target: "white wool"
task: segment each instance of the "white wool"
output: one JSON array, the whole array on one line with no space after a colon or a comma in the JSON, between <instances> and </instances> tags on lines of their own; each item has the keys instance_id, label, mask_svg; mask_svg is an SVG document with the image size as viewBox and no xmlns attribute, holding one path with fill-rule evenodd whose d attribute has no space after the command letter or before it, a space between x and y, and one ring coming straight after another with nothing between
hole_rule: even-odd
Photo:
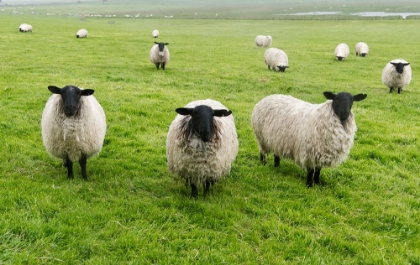
<instances>
[{"instance_id":1,"label":"white wool","mask_svg":"<svg viewBox=\"0 0 420 265\"><path fill-rule=\"evenodd\" d=\"M89 96L82 96L80 100L80 107L78 115L67 117L64 113L61 95L53 94L48 100L42 114L42 119L41 123L42 131L42 139L48 153L52 156L59 158L64 159L68 156L71 161L79 161L83 154L88 158L97 154L101 151L106 131L106 118L103 109L93 95Z\"/></svg>"},{"instance_id":2,"label":"white wool","mask_svg":"<svg viewBox=\"0 0 420 265\"><path fill-rule=\"evenodd\" d=\"M359 56L364 53L365 54L367 55L369 52L369 48L367 44L363 42L358 42L355 46L355 50L356 56Z\"/></svg>"},{"instance_id":3,"label":"white wool","mask_svg":"<svg viewBox=\"0 0 420 265\"><path fill-rule=\"evenodd\" d=\"M159 31L157 30L153 30L152 33L152 37L154 38L158 38L159 36Z\"/></svg>"},{"instance_id":4,"label":"white wool","mask_svg":"<svg viewBox=\"0 0 420 265\"><path fill-rule=\"evenodd\" d=\"M32 26L28 24L24 23L25 24L20 25L19 30L22 32L32 32Z\"/></svg>"},{"instance_id":5,"label":"white wool","mask_svg":"<svg viewBox=\"0 0 420 265\"><path fill-rule=\"evenodd\" d=\"M170 53L168 47L167 49L167 45L165 45L163 52L160 52L159 50L159 46L156 44L152 46L152 47L149 54L150 61L154 64L159 63L165 63L165 65L169 62L170 58Z\"/></svg>"},{"instance_id":6,"label":"white wool","mask_svg":"<svg viewBox=\"0 0 420 265\"><path fill-rule=\"evenodd\" d=\"M334 53L335 57L342 57L343 59L344 60L349 54L349 50L350 52L349 46L345 43L340 43L335 49Z\"/></svg>"},{"instance_id":7,"label":"white wool","mask_svg":"<svg viewBox=\"0 0 420 265\"><path fill-rule=\"evenodd\" d=\"M88 31L85 29L81 29L76 33L76 37L79 38L84 38L88 37Z\"/></svg>"},{"instance_id":8,"label":"white wool","mask_svg":"<svg viewBox=\"0 0 420 265\"><path fill-rule=\"evenodd\" d=\"M275 48L270 48L265 51L264 56L264 60L269 69L271 68L278 72L279 70L278 66L288 66L288 57L287 55L283 50Z\"/></svg>"},{"instance_id":9,"label":"white wool","mask_svg":"<svg viewBox=\"0 0 420 265\"><path fill-rule=\"evenodd\" d=\"M267 154L272 152L281 158L289 158L295 161L295 163L304 168L327 167L333 167L343 162L349 153L354 141L354 136L357 129L352 112L343 125L332 109L332 100L328 100L324 103L320 104L313 104L285 95L270 95L256 104L252 112L251 121L261 154Z\"/></svg>"},{"instance_id":10,"label":"white wool","mask_svg":"<svg viewBox=\"0 0 420 265\"><path fill-rule=\"evenodd\" d=\"M210 181L218 181L230 173L232 164L235 159L238 152L238 139L233 115L222 117L214 117L214 122L217 129L212 137L210 142L203 142L195 133L191 133L180 128L186 128L185 123L186 125L192 116L184 116L178 114L170 125L166 142L166 147L167 165L170 172L182 179L189 179L192 184L198 185ZM210 99L199 100L188 103L185 107L192 108L199 105L206 105L216 109L227 109L224 105L217 101Z\"/></svg>"},{"instance_id":11,"label":"white wool","mask_svg":"<svg viewBox=\"0 0 420 265\"><path fill-rule=\"evenodd\" d=\"M410 65L405 66L402 74L400 74L396 71L395 66L391 64L391 62L396 63L408 63L408 62L402 59L394 59L387 63L382 72L382 83L389 88L391 88L396 89L401 88L401 89L410 84L412 76L412 70Z\"/></svg>"},{"instance_id":12,"label":"white wool","mask_svg":"<svg viewBox=\"0 0 420 265\"><path fill-rule=\"evenodd\" d=\"M271 46L272 42L272 37L268 35L269 36L258 35L255 39L255 43L257 47L267 47Z\"/></svg>"}]
</instances>

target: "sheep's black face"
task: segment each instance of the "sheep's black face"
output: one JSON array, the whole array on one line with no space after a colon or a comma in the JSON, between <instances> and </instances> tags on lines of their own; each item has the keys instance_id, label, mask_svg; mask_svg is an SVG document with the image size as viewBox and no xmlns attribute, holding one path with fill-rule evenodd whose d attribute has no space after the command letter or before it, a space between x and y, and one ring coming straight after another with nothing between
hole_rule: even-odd
<instances>
[{"instance_id":1,"label":"sheep's black face","mask_svg":"<svg viewBox=\"0 0 420 265\"><path fill-rule=\"evenodd\" d=\"M277 66L280 72L285 72L286 68L289 68L289 66L286 66L281 65Z\"/></svg>"},{"instance_id":2,"label":"sheep's black face","mask_svg":"<svg viewBox=\"0 0 420 265\"><path fill-rule=\"evenodd\" d=\"M338 56L337 57L338 62L339 61L343 61L344 57Z\"/></svg>"},{"instance_id":3,"label":"sheep's black face","mask_svg":"<svg viewBox=\"0 0 420 265\"><path fill-rule=\"evenodd\" d=\"M165 45L169 45L169 43L157 42L153 42L158 45L159 51L159 53L163 53L164 51Z\"/></svg>"},{"instance_id":4,"label":"sheep's black face","mask_svg":"<svg viewBox=\"0 0 420 265\"><path fill-rule=\"evenodd\" d=\"M61 95L64 111L64 112L67 117L71 117L75 115L79 109L80 104L80 100L82 96L88 96L93 94L94 90L88 89L84 90L74 86L69 85L62 88L60 88L53 86L49 86L48 88L52 93Z\"/></svg>"},{"instance_id":5,"label":"sheep's black face","mask_svg":"<svg viewBox=\"0 0 420 265\"><path fill-rule=\"evenodd\" d=\"M214 123L213 117L216 116L220 117L225 116L229 116L232 112L224 109L220 110L214 110L210 107L206 105L200 105L193 108L180 108L176 109L176 113L183 115L191 115L190 123L194 130L200 137L203 142L209 142L211 139L213 133Z\"/></svg>"},{"instance_id":6,"label":"sheep's black face","mask_svg":"<svg viewBox=\"0 0 420 265\"><path fill-rule=\"evenodd\" d=\"M403 63L399 62L399 63L390 62L395 68L398 73L401 74L403 73L404 69L404 67L410 64L411 63Z\"/></svg>"},{"instance_id":7,"label":"sheep's black face","mask_svg":"<svg viewBox=\"0 0 420 265\"><path fill-rule=\"evenodd\" d=\"M324 92L324 96L328 99L333 100L332 105L333 110L335 114L339 117L340 121L342 122L346 121L349 116L350 116L351 112L352 105L354 101L360 101L366 98L368 96L365 94L358 94L354 96L351 94L347 92L341 92L337 94L333 94L332 92Z\"/></svg>"},{"instance_id":8,"label":"sheep's black face","mask_svg":"<svg viewBox=\"0 0 420 265\"><path fill-rule=\"evenodd\" d=\"M360 53L361 57L365 57L366 55L366 53L361 53L361 55Z\"/></svg>"}]
</instances>

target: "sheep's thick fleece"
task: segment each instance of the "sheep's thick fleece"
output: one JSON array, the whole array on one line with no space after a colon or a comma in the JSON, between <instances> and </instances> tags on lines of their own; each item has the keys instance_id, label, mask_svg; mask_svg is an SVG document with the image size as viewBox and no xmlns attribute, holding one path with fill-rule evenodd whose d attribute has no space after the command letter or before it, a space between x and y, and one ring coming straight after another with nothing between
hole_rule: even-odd
<instances>
[{"instance_id":1,"label":"sheep's thick fleece","mask_svg":"<svg viewBox=\"0 0 420 265\"><path fill-rule=\"evenodd\" d=\"M408 65L404 66L404 70L402 74L398 73L394 65L391 64L391 62L396 63L408 63L408 62L402 59L394 59L387 63L382 72L382 83L388 87L391 88L401 88L401 89L410 84L412 77L412 70L410 65Z\"/></svg>"},{"instance_id":2,"label":"sheep's thick fleece","mask_svg":"<svg viewBox=\"0 0 420 265\"><path fill-rule=\"evenodd\" d=\"M271 95L258 102L253 110L251 119L253 127L261 153L266 154L272 152L279 157L293 159L295 163L304 168L327 167L332 167L337 165L344 161L349 153L354 141L354 135L357 129L352 112L343 125L334 112L332 106L332 100L328 100L321 104L312 104L287 95Z\"/></svg>"},{"instance_id":3,"label":"sheep's thick fleece","mask_svg":"<svg viewBox=\"0 0 420 265\"><path fill-rule=\"evenodd\" d=\"M97 154L101 151L106 131L106 118L103 109L93 95L89 96L82 96L80 100L80 105L78 113L74 116L70 117L66 117L63 109L63 105L61 95L53 94L48 100L44 109L41 122L43 143L48 153L52 156L59 158L64 159L68 156L71 161L79 161L83 154L88 158Z\"/></svg>"},{"instance_id":4,"label":"sheep's thick fleece","mask_svg":"<svg viewBox=\"0 0 420 265\"><path fill-rule=\"evenodd\" d=\"M238 152L238 138L233 116L232 114L225 117L214 117L214 133L210 141L206 143L202 141L198 135L188 128L188 123L192 116L184 116L178 114L170 125L166 143L167 165L170 173L177 175L180 179L189 179L191 183L197 185L205 183L208 180L217 182L230 173L232 163L235 159ZM184 107L191 108L201 105L207 105L214 109L227 109L224 105L217 101L209 99L193 101Z\"/></svg>"},{"instance_id":5,"label":"sheep's thick fleece","mask_svg":"<svg viewBox=\"0 0 420 265\"><path fill-rule=\"evenodd\" d=\"M273 69L278 72L280 71L279 66L288 66L288 57L286 53L282 50L277 48L270 48L265 51L264 56L264 60L266 64L269 68Z\"/></svg>"}]
</instances>

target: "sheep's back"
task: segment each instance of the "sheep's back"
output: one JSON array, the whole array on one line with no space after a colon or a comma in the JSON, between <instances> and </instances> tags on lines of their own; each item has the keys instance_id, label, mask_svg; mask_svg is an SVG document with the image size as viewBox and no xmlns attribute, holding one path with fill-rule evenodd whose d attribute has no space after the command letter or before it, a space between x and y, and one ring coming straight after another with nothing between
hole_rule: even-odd
<instances>
[{"instance_id":1,"label":"sheep's back","mask_svg":"<svg viewBox=\"0 0 420 265\"><path fill-rule=\"evenodd\" d=\"M323 167L333 166L338 164L345 160L353 144L353 140L356 127L352 113L343 127L338 117L332 111L331 100L321 104L313 104L285 95L272 95L265 98L256 104L252 113L251 120L255 135L261 152L265 154L272 152L280 157L293 159L299 165L305 168L319 166Z\"/></svg>"},{"instance_id":2,"label":"sheep's back","mask_svg":"<svg viewBox=\"0 0 420 265\"><path fill-rule=\"evenodd\" d=\"M340 43L336 48L334 54L335 56L346 57L349 55L350 49L349 51L349 46L345 43Z\"/></svg>"},{"instance_id":3,"label":"sheep's back","mask_svg":"<svg viewBox=\"0 0 420 265\"><path fill-rule=\"evenodd\" d=\"M235 159L238 152L238 139L233 115L222 117L214 117L214 121L219 129L215 140L205 143L196 134L185 134L181 128L186 128L183 125L187 124L191 117L178 114L170 125L167 137L166 145L167 165L170 172L183 179L190 179L191 183L199 184L209 180L218 181L224 176L230 173L232 163ZM184 107L191 108L200 105L206 105L216 109L227 109L224 105L214 100L208 99L190 102Z\"/></svg>"},{"instance_id":4,"label":"sheep's back","mask_svg":"<svg viewBox=\"0 0 420 265\"><path fill-rule=\"evenodd\" d=\"M284 66L288 66L288 59L287 55L283 50L276 48L270 48L265 51L264 56L265 63L271 67L276 71L278 71L280 70L276 67L280 65Z\"/></svg>"},{"instance_id":5,"label":"sheep's back","mask_svg":"<svg viewBox=\"0 0 420 265\"><path fill-rule=\"evenodd\" d=\"M88 158L97 154L101 151L106 131L106 119L104 111L97 100L92 96L82 96L80 100L81 105L78 114L72 117L66 117L64 113L60 95L53 94L48 100L44 109L41 122L43 143L46 148L48 153L53 156L59 158L64 159L68 156L73 161L78 161L83 154Z\"/></svg>"}]
</instances>

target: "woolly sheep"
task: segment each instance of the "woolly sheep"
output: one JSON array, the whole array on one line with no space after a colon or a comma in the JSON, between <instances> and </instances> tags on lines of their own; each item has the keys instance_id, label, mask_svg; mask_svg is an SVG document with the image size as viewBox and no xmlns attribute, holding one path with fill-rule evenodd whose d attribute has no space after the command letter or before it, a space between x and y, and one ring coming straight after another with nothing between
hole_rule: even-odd
<instances>
[{"instance_id":1,"label":"woolly sheep","mask_svg":"<svg viewBox=\"0 0 420 265\"><path fill-rule=\"evenodd\" d=\"M190 183L193 197L198 197L198 187L202 183L204 188L204 195L208 194L211 185L220 180L230 173L232 163L235 159L238 152L238 137L232 112L219 102L211 99L199 100L190 102L184 107L176 109L177 115L169 127L166 143L166 147L167 165L170 172L180 178L185 180Z\"/></svg>"},{"instance_id":2,"label":"woolly sheep","mask_svg":"<svg viewBox=\"0 0 420 265\"><path fill-rule=\"evenodd\" d=\"M343 61L349 54L349 46L345 43L340 43L335 49L335 50L334 54L338 61Z\"/></svg>"},{"instance_id":3,"label":"woolly sheep","mask_svg":"<svg viewBox=\"0 0 420 265\"><path fill-rule=\"evenodd\" d=\"M157 30L153 30L152 33L152 37L154 38L158 38L159 36L159 31Z\"/></svg>"},{"instance_id":4,"label":"woolly sheep","mask_svg":"<svg viewBox=\"0 0 420 265\"><path fill-rule=\"evenodd\" d=\"M402 59L395 59L387 63L382 72L382 83L386 86L390 88L389 94L394 90L392 89L397 89L399 94L404 87L410 84L412 76L412 72L410 64L406 61Z\"/></svg>"},{"instance_id":5,"label":"woolly sheep","mask_svg":"<svg viewBox=\"0 0 420 265\"><path fill-rule=\"evenodd\" d=\"M156 44L152 46L152 47L149 54L150 60L153 64L155 64L158 70L160 65L163 71L164 70L167 63L169 62L170 58L170 54L168 48L165 46L169 45L169 43L157 42L153 42Z\"/></svg>"},{"instance_id":6,"label":"woolly sheep","mask_svg":"<svg viewBox=\"0 0 420 265\"><path fill-rule=\"evenodd\" d=\"M258 35L255 39L255 43L257 47L262 47L260 46L267 47L271 46L272 42L272 37L268 35L269 36Z\"/></svg>"},{"instance_id":7,"label":"woolly sheep","mask_svg":"<svg viewBox=\"0 0 420 265\"><path fill-rule=\"evenodd\" d=\"M72 85L68 85L61 88L54 86L48 86L48 88L53 94L48 100L42 114L42 120L41 122L43 143L47 151L51 156L63 159L63 164L67 167L69 180L73 178L73 162L78 161L80 165L83 179L87 181L86 167L87 159L97 154L101 151L106 131L106 119L105 114L101 106L92 94L95 92L91 89L82 89Z\"/></svg>"},{"instance_id":8,"label":"woolly sheep","mask_svg":"<svg viewBox=\"0 0 420 265\"><path fill-rule=\"evenodd\" d=\"M22 32L32 32L32 26L28 24L24 23L19 26L19 31Z\"/></svg>"},{"instance_id":9,"label":"woolly sheep","mask_svg":"<svg viewBox=\"0 0 420 265\"><path fill-rule=\"evenodd\" d=\"M251 122L259 147L261 163L265 164L266 154L274 152L274 167L280 167L280 157L292 159L298 165L307 170L307 186L311 187L313 183L320 184L319 178L321 167L333 167L343 162L349 153L354 141L354 136L357 129L351 109L353 102L365 99L368 95L362 94L352 95L346 92L335 94L331 92L324 92L324 96L329 100L321 104L312 104L295 98L291 96L278 94L268 96L256 104L251 115Z\"/></svg>"},{"instance_id":10,"label":"woolly sheep","mask_svg":"<svg viewBox=\"0 0 420 265\"><path fill-rule=\"evenodd\" d=\"M76 33L76 37L79 38L87 38L88 36L88 31L85 29L81 29Z\"/></svg>"},{"instance_id":11,"label":"woolly sheep","mask_svg":"<svg viewBox=\"0 0 420 265\"><path fill-rule=\"evenodd\" d=\"M269 70L271 66L271 68L276 71L285 72L286 68L289 68L288 63L288 58L285 52L282 50L275 48L270 48L266 50L264 54L264 58L265 62Z\"/></svg>"},{"instance_id":12,"label":"woolly sheep","mask_svg":"<svg viewBox=\"0 0 420 265\"><path fill-rule=\"evenodd\" d=\"M363 42L358 42L355 46L355 52L356 56L358 56L365 57L369 52L369 48L367 44Z\"/></svg>"}]
</instances>

